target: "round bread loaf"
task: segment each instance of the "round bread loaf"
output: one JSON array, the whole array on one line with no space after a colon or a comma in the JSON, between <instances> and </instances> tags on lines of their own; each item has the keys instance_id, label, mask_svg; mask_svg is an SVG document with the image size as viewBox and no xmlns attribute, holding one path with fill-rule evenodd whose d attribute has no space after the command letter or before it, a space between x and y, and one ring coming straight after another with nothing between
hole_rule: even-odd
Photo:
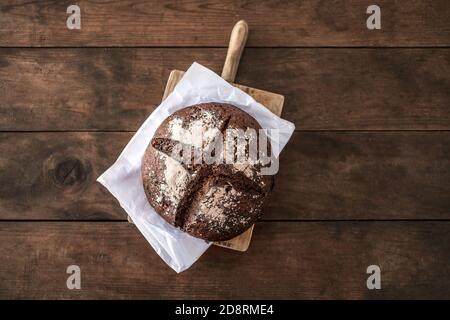
<instances>
[{"instance_id":1,"label":"round bread loaf","mask_svg":"<svg viewBox=\"0 0 450 320\"><path fill-rule=\"evenodd\" d=\"M187 107L172 114L162 123L155 133L145 153L141 166L144 189L149 202L156 211L169 223L196 237L211 241L219 241L231 239L245 231L261 216L263 207L273 186L273 176L261 174L262 163L258 161L242 163L204 163L196 163L193 159L195 152L211 143L211 132L219 132L225 135L234 129L255 129L258 134L261 127L255 119L235 106L221 103L205 103ZM174 149L180 146L186 146L192 150L190 161L184 161L189 157L182 158L185 154ZM220 152L225 153L227 148L225 142L222 149L211 152ZM244 145L246 154L248 154L249 137ZM202 139L198 133L200 129Z\"/></svg>"}]
</instances>

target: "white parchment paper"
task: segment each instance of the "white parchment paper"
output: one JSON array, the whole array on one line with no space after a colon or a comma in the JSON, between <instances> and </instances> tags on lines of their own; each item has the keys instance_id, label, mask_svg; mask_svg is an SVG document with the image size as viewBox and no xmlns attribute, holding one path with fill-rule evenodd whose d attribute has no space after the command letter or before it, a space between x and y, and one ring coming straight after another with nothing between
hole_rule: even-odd
<instances>
[{"instance_id":1,"label":"white parchment paper","mask_svg":"<svg viewBox=\"0 0 450 320\"><path fill-rule=\"evenodd\" d=\"M234 87L210 70L195 62L187 71L174 90L150 115L129 142L114 164L101 175L97 180L109 190L132 219L136 226L161 258L173 269L177 272L185 271L206 251L210 244L204 240L192 237L169 224L155 212L148 202L144 192L141 174L141 160L147 147L157 128L169 115L182 108L195 104L207 102L221 102L233 104L253 116L264 129L279 129L279 141L271 141L273 152L277 157L290 138L295 128L293 124L276 116L246 93Z\"/></svg>"}]
</instances>

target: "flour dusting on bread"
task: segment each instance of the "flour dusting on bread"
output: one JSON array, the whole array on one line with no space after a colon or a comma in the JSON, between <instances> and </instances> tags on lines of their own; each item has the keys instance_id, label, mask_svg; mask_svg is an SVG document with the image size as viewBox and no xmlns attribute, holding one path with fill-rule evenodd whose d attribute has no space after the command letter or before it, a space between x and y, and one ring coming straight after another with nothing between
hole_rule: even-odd
<instances>
[{"instance_id":1,"label":"flour dusting on bread","mask_svg":"<svg viewBox=\"0 0 450 320\"><path fill-rule=\"evenodd\" d=\"M206 103L185 108L176 112L170 116L160 125L147 149L143 159L142 172L145 193L151 205L166 221L196 237L211 241L228 240L247 230L262 214L262 206L266 203L273 184L273 177L260 174L260 166L259 162L241 163L205 163L188 165L176 157L172 148L180 143L191 148L205 149L215 138L217 134L229 129L245 131L249 128L257 130L261 128L257 121L240 109L230 105L218 103ZM247 148L238 145L236 149L247 153Z\"/></svg>"}]
</instances>

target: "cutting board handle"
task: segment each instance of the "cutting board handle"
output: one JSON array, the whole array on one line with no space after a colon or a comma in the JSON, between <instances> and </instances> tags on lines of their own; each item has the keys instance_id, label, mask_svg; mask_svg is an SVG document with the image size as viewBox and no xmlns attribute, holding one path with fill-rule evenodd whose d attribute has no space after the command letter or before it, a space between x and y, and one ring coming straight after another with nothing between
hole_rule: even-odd
<instances>
[{"instance_id":1,"label":"cutting board handle","mask_svg":"<svg viewBox=\"0 0 450 320\"><path fill-rule=\"evenodd\" d=\"M239 64L242 53L245 46L248 35L248 25L245 20L239 20L235 25L231 33L227 54L221 77L229 82L234 82Z\"/></svg>"}]
</instances>

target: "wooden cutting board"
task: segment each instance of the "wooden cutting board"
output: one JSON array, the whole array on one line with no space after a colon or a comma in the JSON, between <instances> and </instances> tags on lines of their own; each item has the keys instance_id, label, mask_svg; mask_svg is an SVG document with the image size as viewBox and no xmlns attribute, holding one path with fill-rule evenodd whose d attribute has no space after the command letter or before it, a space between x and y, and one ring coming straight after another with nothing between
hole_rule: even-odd
<instances>
[{"instance_id":1,"label":"wooden cutting board","mask_svg":"<svg viewBox=\"0 0 450 320\"><path fill-rule=\"evenodd\" d=\"M221 76L230 83L248 94L275 114L281 116L284 100L284 96L266 91L261 90L233 83L238 69L240 58L244 49L248 34L248 26L246 22L241 19L234 27L232 31L226 59ZM240 235L230 240L213 243L216 245L239 251L246 251L250 243L254 225ZM184 71L176 70L172 70L168 79L162 101L174 90L176 85L184 75ZM128 221L132 222L129 216Z\"/></svg>"}]
</instances>

